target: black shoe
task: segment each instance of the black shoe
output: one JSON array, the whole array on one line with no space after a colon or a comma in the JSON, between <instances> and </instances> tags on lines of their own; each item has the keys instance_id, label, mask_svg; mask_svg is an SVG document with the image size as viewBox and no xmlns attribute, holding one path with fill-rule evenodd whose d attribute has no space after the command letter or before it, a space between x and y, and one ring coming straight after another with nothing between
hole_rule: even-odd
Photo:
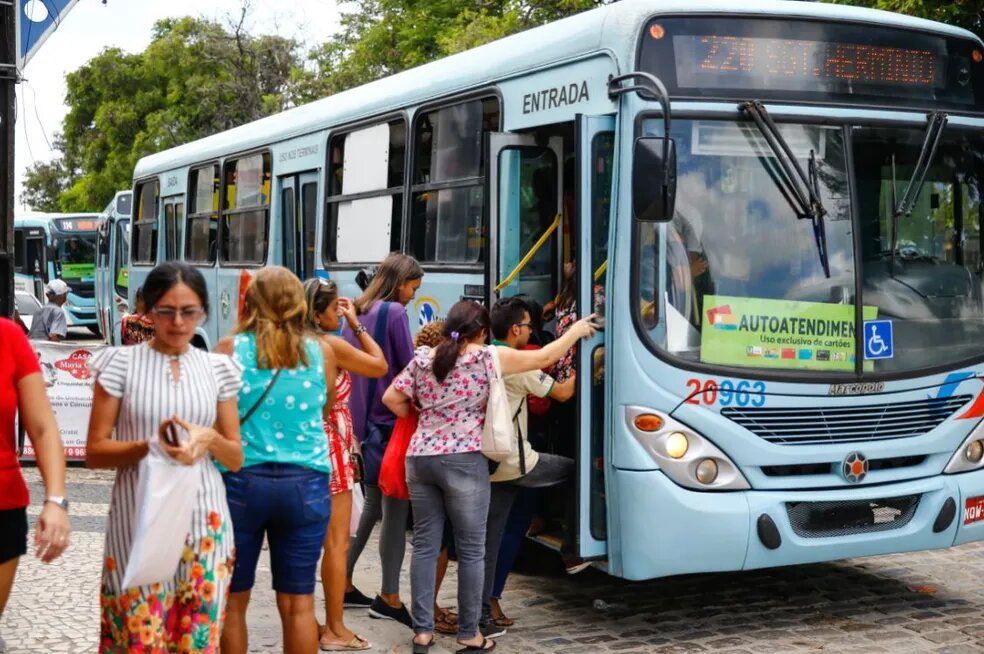
<instances>
[{"instance_id":1,"label":"black shoe","mask_svg":"<svg viewBox=\"0 0 984 654\"><path fill-rule=\"evenodd\" d=\"M482 636L486 639L500 637L506 635L507 631L505 627L498 626L493 622L480 624L479 630Z\"/></svg>"},{"instance_id":2,"label":"black shoe","mask_svg":"<svg viewBox=\"0 0 984 654\"><path fill-rule=\"evenodd\" d=\"M344 596L343 608L368 608L373 604L372 600L355 588L351 591L347 591Z\"/></svg>"},{"instance_id":3,"label":"black shoe","mask_svg":"<svg viewBox=\"0 0 984 654\"><path fill-rule=\"evenodd\" d=\"M401 604L400 608L394 608L388 605L381 597L377 595L369 607L369 613L370 617L378 619L390 619L401 623L412 629L413 625L411 617L405 605Z\"/></svg>"}]
</instances>

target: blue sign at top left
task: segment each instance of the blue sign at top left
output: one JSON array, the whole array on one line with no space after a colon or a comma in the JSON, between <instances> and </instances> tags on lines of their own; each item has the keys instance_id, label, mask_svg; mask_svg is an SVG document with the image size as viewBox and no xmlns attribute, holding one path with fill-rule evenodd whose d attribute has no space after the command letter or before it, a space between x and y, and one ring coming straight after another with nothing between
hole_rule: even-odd
<instances>
[{"instance_id":1,"label":"blue sign at top left","mask_svg":"<svg viewBox=\"0 0 984 654\"><path fill-rule=\"evenodd\" d=\"M76 4L79 0L16 0L19 10L16 24L17 30L18 52L18 68L22 70L44 41L54 30L72 7Z\"/></svg>"}]
</instances>

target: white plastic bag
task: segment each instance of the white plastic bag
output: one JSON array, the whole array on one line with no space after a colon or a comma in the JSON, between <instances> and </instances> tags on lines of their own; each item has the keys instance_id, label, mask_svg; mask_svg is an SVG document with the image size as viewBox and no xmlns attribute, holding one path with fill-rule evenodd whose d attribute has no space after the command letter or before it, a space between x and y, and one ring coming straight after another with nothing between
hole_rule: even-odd
<instances>
[{"instance_id":1,"label":"white plastic bag","mask_svg":"<svg viewBox=\"0 0 984 654\"><path fill-rule=\"evenodd\" d=\"M191 530L192 516L199 488L202 461L188 466L174 461L161 451L157 443L152 441L148 454L140 461L136 493L136 511L132 546L122 582L123 589L166 581L175 575L182 556L187 537Z\"/></svg>"},{"instance_id":2,"label":"white plastic bag","mask_svg":"<svg viewBox=\"0 0 984 654\"><path fill-rule=\"evenodd\" d=\"M361 483L355 483L352 493L352 508L350 522L350 535L354 537L357 531L365 501Z\"/></svg>"}]
</instances>

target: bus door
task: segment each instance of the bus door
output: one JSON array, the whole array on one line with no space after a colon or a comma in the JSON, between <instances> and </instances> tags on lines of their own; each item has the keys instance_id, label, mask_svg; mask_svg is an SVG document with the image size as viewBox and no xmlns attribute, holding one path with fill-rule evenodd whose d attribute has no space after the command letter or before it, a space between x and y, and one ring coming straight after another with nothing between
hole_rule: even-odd
<instances>
[{"instance_id":1,"label":"bus door","mask_svg":"<svg viewBox=\"0 0 984 654\"><path fill-rule=\"evenodd\" d=\"M114 303L114 293L111 281L112 269L111 259L112 249L112 236L114 224L110 216L106 216L101 220L97 229L97 239L94 289L97 321L101 334L112 344L111 323L111 308Z\"/></svg>"},{"instance_id":2,"label":"bus door","mask_svg":"<svg viewBox=\"0 0 984 654\"><path fill-rule=\"evenodd\" d=\"M281 264L293 272L303 281L314 276L316 224L318 207L318 171L309 171L278 177L280 198L279 206L280 250Z\"/></svg>"},{"instance_id":3,"label":"bus door","mask_svg":"<svg viewBox=\"0 0 984 654\"><path fill-rule=\"evenodd\" d=\"M25 290L33 294L40 302L45 303L44 285L49 281L48 268L48 257L49 253L46 234L44 229L39 227L25 227L20 230L23 236L23 246L24 250L22 272L24 279L29 280L23 287L18 286L18 290ZM21 258L19 254L15 253L18 263ZM16 242L21 239L15 236Z\"/></svg>"},{"instance_id":4,"label":"bus door","mask_svg":"<svg viewBox=\"0 0 984 654\"><path fill-rule=\"evenodd\" d=\"M552 299L559 290L561 263L563 142L561 137L551 137L540 145L533 134L492 133L490 137L490 212L492 228L489 292L490 306L496 298L527 294L543 304Z\"/></svg>"},{"instance_id":5,"label":"bus door","mask_svg":"<svg viewBox=\"0 0 984 654\"><path fill-rule=\"evenodd\" d=\"M588 116L578 115L576 128L577 205L580 217L576 241L579 315L595 312L604 325L607 313L608 246L613 176L612 171L615 137L615 120L613 116ZM577 452L578 494L578 539L579 555L586 559L605 557L607 550L607 522L605 476L605 456L606 394L612 383L606 369L606 349L612 342L603 329L588 341L582 341L578 350L577 401L580 439Z\"/></svg>"}]
</instances>

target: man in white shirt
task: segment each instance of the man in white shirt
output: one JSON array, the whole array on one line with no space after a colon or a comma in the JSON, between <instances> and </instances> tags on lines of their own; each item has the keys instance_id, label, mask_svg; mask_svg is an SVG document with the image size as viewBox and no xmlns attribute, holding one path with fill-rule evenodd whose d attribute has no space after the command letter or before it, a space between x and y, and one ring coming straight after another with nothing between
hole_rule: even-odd
<instances>
[{"instance_id":1,"label":"man in white shirt","mask_svg":"<svg viewBox=\"0 0 984 654\"><path fill-rule=\"evenodd\" d=\"M67 335L67 318L63 306L67 301L69 290L68 284L60 279L55 279L46 285L46 294L48 302L33 318L28 337L32 340L45 340L57 342L65 339Z\"/></svg>"},{"instance_id":2,"label":"man in white shirt","mask_svg":"<svg viewBox=\"0 0 984 654\"><path fill-rule=\"evenodd\" d=\"M504 381L519 445L506 460L499 463L491 477L492 485L486 536L485 582L483 594L483 626L491 625L491 593L499 549L510 510L521 488L543 488L563 483L573 478L575 465L573 459L548 453L539 453L532 449L527 439L528 429L528 395L564 402L573 396L576 386L576 378L572 376L564 382L558 383L549 375L539 370L504 377ZM534 327L526 304L517 298L506 298L496 302L491 311L491 327L495 346L524 349L528 344ZM565 536L562 551L568 572L573 574L587 567L586 563L574 560L570 539ZM487 637L505 634L505 629L496 629L483 634Z\"/></svg>"}]
</instances>

